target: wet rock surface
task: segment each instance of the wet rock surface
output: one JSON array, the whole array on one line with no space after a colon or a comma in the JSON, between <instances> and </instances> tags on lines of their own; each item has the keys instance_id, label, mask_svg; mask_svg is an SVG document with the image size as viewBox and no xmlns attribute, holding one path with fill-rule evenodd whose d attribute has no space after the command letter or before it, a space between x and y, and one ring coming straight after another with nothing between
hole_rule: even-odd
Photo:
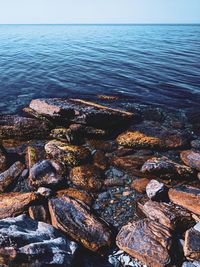
<instances>
[{"instance_id":1,"label":"wet rock surface","mask_svg":"<svg viewBox=\"0 0 200 267\"><path fill-rule=\"evenodd\" d=\"M200 231L198 231L194 229L194 228L187 231L186 230L185 238L184 253L187 259L191 260L195 260L199 261L200 259Z\"/></svg>"},{"instance_id":2,"label":"wet rock surface","mask_svg":"<svg viewBox=\"0 0 200 267\"><path fill-rule=\"evenodd\" d=\"M4 171L6 168L7 163L7 159L6 152L2 145L0 143L0 171Z\"/></svg>"},{"instance_id":3,"label":"wet rock surface","mask_svg":"<svg viewBox=\"0 0 200 267\"><path fill-rule=\"evenodd\" d=\"M89 207L82 202L70 197L63 197L59 198L53 199L49 201L49 208L51 216L52 224L55 227L63 231L87 248L92 251L98 252L103 255L105 251L111 244L112 238L112 234L110 229L106 223L102 220L94 215Z\"/></svg>"},{"instance_id":4,"label":"wet rock surface","mask_svg":"<svg viewBox=\"0 0 200 267\"><path fill-rule=\"evenodd\" d=\"M146 189L146 193L149 198L153 200L163 200L167 199L167 189L165 185L165 184L162 183L156 180L152 180L147 184Z\"/></svg>"},{"instance_id":5,"label":"wet rock surface","mask_svg":"<svg viewBox=\"0 0 200 267\"><path fill-rule=\"evenodd\" d=\"M180 155L181 158L184 163L192 168L194 168L200 171L200 153L197 153L193 151L189 150L185 151L182 151Z\"/></svg>"},{"instance_id":6,"label":"wet rock surface","mask_svg":"<svg viewBox=\"0 0 200 267\"><path fill-rule=\"evenodd\" d=\"M125 251L133 257L135 257L140 260L148 266L166 266L171 263L171 259L169 251L170 251L172 244L172 238L169 229L160 224L155 221L152 221L148 219L144 219L135 223L124 226L119 233L116 239L116 242L119 248Z\"/></svg>"},{"instance_id":7,"label":"wet rock surface","mask_svg":"<svg viewBox=\"0 0 200 267\"><path fill-rule=\"evenodd\" d=\"M67 240L64 234L50 225L45 223L32 220L29 216L25 215L21 215L15 218L11 218L0 220L0 264L7 264L7 262L12 262L13 267L16 262L26 262L33 266L36 264L39 266L47 264L51 265L70 266L75 253L77 249L77 245L75 242Z\"/></svg>"}]
</instances>

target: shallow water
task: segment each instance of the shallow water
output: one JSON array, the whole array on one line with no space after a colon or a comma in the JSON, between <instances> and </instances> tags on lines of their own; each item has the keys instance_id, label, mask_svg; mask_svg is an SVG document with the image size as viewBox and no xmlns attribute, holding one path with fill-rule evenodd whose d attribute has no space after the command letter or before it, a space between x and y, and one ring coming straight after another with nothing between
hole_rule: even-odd
<instances>
[{"instance_id":1,"label":"shallow water","mask_svg":"<svg viewBox=\"0 0 200 267\"><path fill-rule=\"evenodd\" d=\"M125 103L135 103L146 104L179 110L196 111L200 106L200 77L199 73L200 67L200 25L89 25L0 25L0 93L1 97L0 112L7 113L20 113L21 108L27 106L31 99L42 97L77 97L94 100L96 94L117 95L127 97Z\"/></svg>"}]
</instances>

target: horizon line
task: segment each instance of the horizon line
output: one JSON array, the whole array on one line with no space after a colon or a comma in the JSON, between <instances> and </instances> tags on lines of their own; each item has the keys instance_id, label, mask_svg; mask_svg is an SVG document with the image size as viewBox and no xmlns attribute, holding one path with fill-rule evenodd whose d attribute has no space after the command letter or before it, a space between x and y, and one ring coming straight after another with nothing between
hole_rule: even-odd
<instances>
[{"instance_id":1,"label":"horizon line","mask_svg":"<svg viewBox=\"0 0 200 267\"><path fill-rule=\"evenodd\" d=\"M200 22L166 22L153 23L155 22L148 23L148 22L146 23L0 23L0 25L199 25L200 23Z\"/></svg>"}]
</instances>

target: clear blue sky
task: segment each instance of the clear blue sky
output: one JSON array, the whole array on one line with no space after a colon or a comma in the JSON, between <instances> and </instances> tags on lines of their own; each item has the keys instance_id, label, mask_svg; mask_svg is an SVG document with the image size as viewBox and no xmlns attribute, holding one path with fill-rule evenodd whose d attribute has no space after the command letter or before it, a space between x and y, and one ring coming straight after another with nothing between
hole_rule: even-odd
<instances>
[{"instance_id":1,"label":"clear blue sky","mask_svg":"<svg viewBox=\"0 0 200 267\"><path fill-rule=\"evenodd\" d=\"M54 24L77 23L200 23L200 0L0 0L0 24L35 24L50 23Z\"/></svg>"}]
</instances>

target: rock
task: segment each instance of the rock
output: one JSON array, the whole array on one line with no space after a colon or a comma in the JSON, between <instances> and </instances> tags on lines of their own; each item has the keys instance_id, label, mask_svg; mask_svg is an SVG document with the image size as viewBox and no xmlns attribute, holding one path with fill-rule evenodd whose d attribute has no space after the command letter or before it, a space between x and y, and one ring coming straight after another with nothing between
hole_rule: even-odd
<instances>
[{"instance_id":1,"label":"rock","mask_svg":"<svg viewBox=\"0 0 200 267\"><path fill-rule=\"evenodd\" d=\"M88 143L91 148L91 149L100 150L101 150L106 153L107 152L109 153L114 151L116 150L118 146L116 142L112 141L107 141L92 139L93 140L89 140Z\"/></svg>"},{"instance_id":2,"label":"rock","mask_svg":"<svg viewBox=\"0 0 200 267\"><path fill-rule=\"evenodd\" d=\"M23 117L12 115L10 115L0 114L0 138L5 139L10 139L14 138L22 140L33 139L33 138L37 139L37 138L41 139L47 137L49 133L49 126L46 122L42 122L36 119Z\"/></svg>"},{"instance_id":3,"label":"rock","mask_svg":"<svg viewBox=\"0 0 200 267\"><path fill-rule=\"evenodd\" d=\"M190 186L176 186L174 187L169 189L169 192L168 192L170 200L171 201L176 204L181 206L186 209L198 215L200 215L200 189L195 188Z\"/></svg>"},{"instance_id":4,"label":"rock","mask_svg":"<svg viewBox=\"0 0 200 267\"><path fill-rule=\"evenodd\" d=\"M200 259L200 232L193 229L190 229L186 231L185 238L184 253L185 257L189 260L195 260L199 261Z\"/></svg>"},{"instance_id":5,"label":"rock","mask_svg":"<svg viewBox=\"0 0 200 267\"><path fill-rule=\"evenodd\" d=\"M118 157L113 157L111 161L110 160L110 165L114 166L119 169L124 171L124 172L132 174L141 177L141 176L144 177L145 175L141 172L140 171L141 166L150 158L152 157L150 156L144 156L132 155L128 155L130 156Z\"/></svg>"},{"instance_id":6,"label":"rock","mask_svg":"<svg viewBox=\"0 0 200 267\"><path fill-rule=\"evenodd\" d=\"M102 176L98 168L93 165L89 164L85 165L83 165L76 167L74 167L70 172L70 173L69 177L72 183L80 189L84 190L88 192L92 192L99 191L101 188L103 184Z\"/></svg>"},{"instance_id":7,"label":"rock","mask_svg":"<svg viewBox=\"0 0 200 267\"><path fill-rule=\"evenodd\" d=\"M30 108L31 108L38 113L43 115L47 115L53 118L62 118L68 121L72 121L72 122L84 124L95 127L104 129L106 128L110 128L125 124L131 120L135 115L132 113L120 110L114 109L104 106L78 99L63 99L55 98L53 99L38 99L32 100L30 104Z\"/></svg>"},{"instance_id":8,"label":"rock","mask_svg":"<svg viewBox=\"0 0 200 267\"><path fill-rule=\"evenodd\" d=\"M58 174L59 172L62 173L63 167L58 163L52 160L43 160L43 161L36 163L30 170L30 172L29 177L32 185L37 188L40 187L53 187L58 186L68 180L63 176Z\"/></svg>"},{"instance_id":9,"label":"rock","mask_svg":"<svg viewBox=\"0 0 200 267\"><path fill-rule=\"evenodd\" d=\"M49 188L43 187L39 187L37 191L37 193L38 193L42 196L47 198L51 196L52 194L52 190Z\"/></svg>"},{"instance_id":10,"label":"rock","mask_svg":"<svg viewBox=\"0 0 200 267\"><path fill-rule=\"evenodd\" d=\"M51 130L50 136L54 138L73 145L80 144L83 139L83 129L81 129L81 132L71 130L70 128L58 128Z\"/></svg>"},{"instance_id":11,"label":"rock","mask_svg":"<svg viewBox=\"0 0 200 267\"><path fill-rule=\"evenodd\" d=\"M7 170L0 174L0 192L4 192L11 184L16 182L17 178L24 169L25 168L24 164L23 164L19 161L17 161Z\"/></svg>"},{"instance_id":12,"label":"rock","mask_svg":"<svg viewBox=\"0 0 200 267\"><path fill-rule=\"evenodd\" d=\"M38 195L33 192L28 193L10 192L12 193L4 193L0 194L0 219L18 216L18 215L23 213L28 210L28 207L38 199Z\"/></svg>"},{"instance_id":13,"label":"rock","mask_svg":"<svg viewBox=\"0 0 200 267\"><path fill-rule=\"evenodd\" d=\"M143 193L143 195L146 191L146 187L149 182L149 179L145 178L142 178L134 180L133 181L131 184L131 187L138 191L139 193Z\"/></svg>"},{"instance_id":14,"label":"rock","mask_svg":"<svg viewBox=\"0 0 200 267\"><path fill-rule=\"evenodd\" d=\"M68 144L55 140L51 140L53 141L49 141L45 146L46 153L47 153L49 157L59 161L60 162L67 165L72 166L77 166L86 161L90 156L90 152L87 148L80 146L70 145L66 145Z\"/></svg>"},{"instance_id":15,"label":"rock","mask_svg":"<svg viewBox=\"0 0 200 267\"><path fill-rule=\"evenodd\" d=\"M20 267L25 265L22 264L26 263L26 266L45 266L49 265L60 266L70 266L75 253L77 249L77 245L75 242L67 240L64 234L50 225L43 222L39 222L32 220L29 216L25 215L21 215L15 218L9 218L0 220L0 253L1 263L3 264L8 261L9 266L17 266L18 263Z\"/></svg>"},{"instance_id":16,"label":"rock","mask_svg":"<svg viewBox=\"0 0 200 267\"><path fill-rule=\"evenodd\" d=\"M165 185L165 184L162 183L156 180L152 180L147 184L146 189L146 193L149 198L153 200L162 200L167 198L167 191L168 191Z\"/></svg>"},{"instance_id":17,"label":"rock","mask_svg":"<svg viewBox=\"0 0 200 267\"><path fill-rule=\"evenodd\" d=\"M0 145L0 172L5 171L7 166L7 154L5 150L1 144Z\"/></svg>"},{"instance_id":18,"label":"rock","mask_svg":"<svg viewBox=\"0 0 200 267\"><path fill-rule=\"evenodd\" d=\"M106 187L119 186L123 186L125 183L125 181L121 179L113 178L108 178L110 179L106 179L104 180L104 184Z\"/></svg>"},{"instance_id":19,"label":"rock","mask_svg":"<svg viewBox=\"0 0 200 267\"><path fill-rule=\"evenodd\" d=\"M200 139L196 139L192 141L191 142L191 146L196 149L199 150L200 150Z\"/></svg>"},{"instance_id":20,"label":"rock","mask_svg":"<svg viewBox=\"0 0 200 267\"><path fill-rule=\"evenodd\" d=\"M97 98L105 100L118 100L119 98L120 97L113 96L99 95L97 95Z\"/></svg>"},{"instance_id":21,"label":"rock","mask_svg":"<svg viewBox=\"0 0 200 267\"><path fill-rule=\"evenodd\" d=\"M159 177L160 178L185 178L189 178L193 175L193 171L190 167L176 163L166 158L158 158L154 157L154 158L147 160L144 164L141 169L143 173L148 174L154 175Z\"/></svg>"},{"instance_id":22,"label":"rock","mask_svg":"<svg viewBox=\"0 0 200 267\"><path fill-rule=\"evenodd\" d=\"M142 201L138 202L138 206L141 211L149 218L156 221L170 229L179 233L182 233L191 227L195 225L195 220L193 219L191 214L185 210L172 204L170 204L162 202L157 202L149 200L148 202Z\"/></svg>"},{"instance_id":23,"label":"rock","mask_svg":"<svg viewBox=\"0 0 200 267\"><path fill-rule=\"evenodd\" d=\"M171 263L170 251L172 246L172 239L171 234L168 228L155 221L151 221L150 219L144 219L138 221L134 223L123 226L121 230L118 234L116 239L116 243L118 247L128 253L131 257L136 258L144 263L150 267L156 266L157 267L166 266Z\"/></svg>"},{"instance_id":24,"label":"rock","mask_svg":"<svg viewBox=\"0 0 200 267\"><path fill-rule=\"evenodd\" d=\"M41 160L43 155L42 156L43 152L42 154L37 148L30 146L27 147L26 156L26 165L29 170L38 162ZM44 157L43 158L44 160Z\"/></svg>"},{"instance_id":25,"label":"rock","mask_svg":"<svg viewBox=\"0 0 200 267\"><path fill-rule=\"evenodd\" d=\"M115 156L120 157L126 156L132 154L134 154L134 149L122 147L119 147L114 153Z\"/></svg>"},{"instance_id":26,"label":"rock","mask_svg":"<svg viewBox=\"0 0 200 267\"><path fill-rule=\"evenodd\" d=\"M185 261L181 267L195 267L195 265L191 262L187 262Z\"/></svg>"},{"instance_id":27,"label":"rock","mask_svg":"<svg viewBox=\"0 0 200 267\"><path fill-rule=\"evenodd\" d=\"M94 165L103 171L105 171L107 167L107 160L104 153L102 151L98 151L94 154L93 159Z\"/></svg>"},{"instance_id":28,"label":"rock","mask_svg":"<svg viewBox=\"0 0 200 267\"><path fill-rule=\"evenodd\" d=\"M83 191L78 191L80 190L70 187L69 188L62 190L57 191L56 196L59 198L63 196L72 197L84 202L86 204L90 206L92 205L92 198L88 193Z\"/></svg>"},{"instance_id":29,"label":"rock","mask_svg":"<svg viewBox=\"0 0 200 267\"><path fill-rule=\"evenodd\" d=\"M163 144L164 145L161 139L155 137L151 137L144 134L138 131L133 131L135 132L130 131L126 131L128 132L123 133L117 137L117 142L121 145L134 148L145 148L158 149L163 148Z\"/></svg>"},{"instance_id":30,"label":"rock","mask_svg":"<svg viewBox=\"0 0 200 267\"><path fill-rule=\"evenodd\" d=\"M52 224L55 227L62 230L78 242L79 242L84 246L90 250L98 253L103 254L111 244L111 239L112 234L110 229L106 223L99 218L94 215L89 207L82 202L70 197L62 197L58 198L49 200L49 208L51 216Z\"/></svg>"},{"instance_id":31,"label":"rock","mask_svg":"<svg viewBox=\"0 0 200 267\"><path fill-rule=\"evenodd\" d=\"M188 151L182 151L180 154L180 156L182 160L184 163L192 168L194 168L200 171L200 153L194 152L190 150L186 150Z\"/></svg>"},{"instance_id":32,"label":"rock","mask_svg":"<svg viewBox=\"0 0 200 267\"><path fill-rule=\"evenodd\" d=\"M33 219L37 221L41 221L43 222L50 223L50 216L48 211L48 207L46 207L43 205L39 205L35 206L30 206L29 209L29 216Z\"/></svg>"}]
</instances>

